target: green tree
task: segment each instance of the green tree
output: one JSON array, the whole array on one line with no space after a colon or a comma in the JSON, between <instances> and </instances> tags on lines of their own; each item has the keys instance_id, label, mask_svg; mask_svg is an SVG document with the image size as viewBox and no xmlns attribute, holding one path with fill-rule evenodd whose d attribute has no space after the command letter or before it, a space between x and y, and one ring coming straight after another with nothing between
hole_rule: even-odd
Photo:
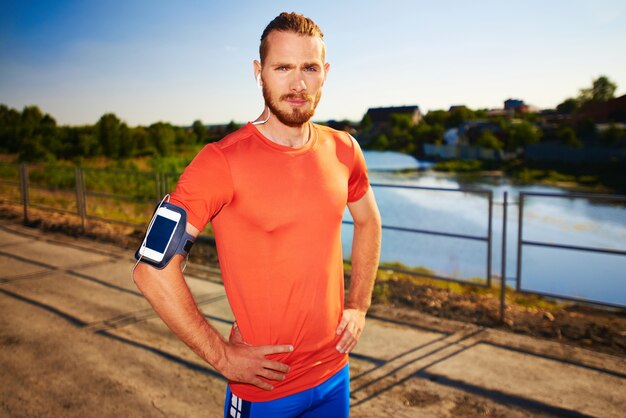
<instances>
[{"instance_id":1,"label":"green tree","mask_svg":"<svg viewBox=\"0 0 626 418\"><path fill-rule=\"evenodd\" d=\"M578 100L574 98L568 98L558 105L557 105L556 109L559 113L566 114L573 114L579 109L580 105Z\"/></svg>"},{"instance_id":2,"label":"green tree","mask_svg":"<svg viewBox=\"0 0 626 418\"><path fill-rule=\"evenodd\" d=\"M584 103L590 101L606 101L614 98L614 94L617 87L615 83L610 80L605 76L601 76L594 80L591 87L580 90L579 98L580 102Z\"/></svg>"},{"instance_id":3,"label":"green tree","mask_svg":"<svg viewBox=\"0 0 626 418\"><path fill-rule=\"evenodd\" d=\"M136 151L136 145L135 138L131 134L131 130L125 123L121 123L119 130L119 156L122 158L128 158L134 155Z\"/></svg>"},{"instance_id":4,"label":"green tree","mask_svg":"<svg viewBox=\"0 0 626 418\"><path fill-rule=\"evenodd\" d=\"M477 139L476 144L477 145L482 147L491 149L500 150L503 148L503 144L490 129L484 129L481 133Z\"/></svg>"},{"instance_id":5,"label":"green tree","mask_svg":"<svg viewBox=\"0 0 626 418\"><path fill-rule=\"evenodd\" d=\"M37 106L26 106L23 110L20 116L18 128L16 129L17 137L15 149L18 153L21 161L40 161L54 159L54 153L60 151L61 144L57 137L57 132L56 121L48 114L44 115Z\"/></svg>"},{"instance_id":6,"label":"green tree","mask_svg":"<svg viewBox=\"0 0 626 418\"><path fill-rule=\"evenodd\" d=\"M447 119L450 117L449 112L442 110L433 110L435 111L430 111L424 116L424 120L430 125L434 126L435 125L440 125L444 127L447 126Z\"/></svg>"},{"instance_id":7,"label":"green tree","mask_svg":"<svg viewBox=\"0 0 626 418\"><path fill-rule=\"evenodd\" d=\"M101 153L99 145L92 132L93 126L72 127L64 126L57 129L57 137L62 146L56 153L57 158L68 160L97 155Z\"/></svg>"},{"instance_id":8,"label":"green tree","mask_svg":"<svg viewBox=\"0 0 626 418\"><path fill-rule=\"evenodd\" d=\"M183 128L179 127L174 128L175 134L175 142L178 148L178 150L182 150L187 149L192 146L197 142L197 136L192 129Z\"/></svg>"},{"instance_id":9,"label":"green tree","mask_svg":"<svg viewBox=\"0 0 626 418\"><path fill-rule=\"evenodd\" d=\"M371 119L371 117L367 112L363 117L361 121L359 126L360 130L364 131L369 129L372 127L373 123Z\"/></svg>"},{"instance_id":10,"label":"green tree","mask_svg":"<svg viewBox=\"0 0 626 418\"><path fill-rule=\"evenodd\" d=\"M102 153L102 149L95 134L93 126L85 126L81 127L70 128L73 136L75 137L75 150L73 157L91 157L103 154Z\"/></svg>"},{"instance_id":11,"label":"green tree","mask_svg":"<svg viewBox=\"0 0 626 418\"><path fill-rule=\"evenodd\" d=\"M43 116L42 112L40 110L37 106L25 106L21 114L20 123L20 130L19 135L20 139L24 139L32 137L37 134L38 129Z\"/></svg>"},{"instance_id":12,"label":"green tree","mask_svg":"<svg viewBox=\"0 0 626 418\"><path fill-rule=\"evenodd\" d=\"M368 144L368 148L374 150L378 150L382 151L387 150L390 148L390 144L388 139L386 135L384 134L380 134L373 140Z\"/></svg>"},{"instance_id":13,"label":"green tree","mask_svg":"<svg viewBox=\"0 0 626 418\"><path fill-rule=\"evenodd\" d=\"M39 123L38 131L41 135L43 139L43 143L44 147L48 150L54 155L58 155L62 153L63 145L58 136L58 131L57 127L56 122L49 114L45 114L42 118Z\"/></svg>"},{"instance_id":14,"label":"green tree","mask_svg":"<svg viewBox=\"0 0 626 418\"><path fill-rule=\"evenodd\" d=\"M159 122L154 124L150 125L149 129L150 139L155 149L160 156L168 156L173 152L175 143L175 133L173 128L170 124Z\"/></svg>"},{"instance_id":15,"label":"green tree","mask_svg":"<svg viewBox=\"0 0 626 418\"><path fill-rule=\"evenodd\" d=\"M418 147L426 143L437 144L443 144L443 135L445 131L445 127L439 124L431 125L425 122L422 122L412 127L410 131L412 136L413 140Z\"/></svg>"},{"instance_id":16,"label":"green tree","mask_svg":"<svg viewBox=\"0 0 626 418\"><path fill-rule=\"evenodd\" d=\"M207 133L207 129L205 125L200 121L202 120L195 120L192 125L192 129L195 134L196 140L196 142L202 144L206 143Z\"/></svg>"},{"instance_id":17,"label":"green tree","mask_svg":"<svg viewBox=\"0 0 626 418\"><path fill-rule=\"evenodd\" d=\"M389 149L411 154L415 152L416 147L414 138L411 131L413 126L415 126L411 115L403 114L390 114L390 126L385 133L389 141Z\"/></svg>"},{"instance_id":18,"label":"green tree","mask_svg":"<svg viewBox=\"0 0 626 418\"><path fill-rule=\"evenodd\" d=\"M43 138L39 135L32 135L27 137L21 142L18 154L18 160L24 162L32 162L53 161L55 156L43 145Z\"/></svg>"},{"instance_id":19,"label":"green tree","mask_svg":"<svg viewBox=\"0 0 626 418\"><path fill-rule=\"evenodd\" d=\"M581 148L583 144L577 136L575 131L572 127L568 126L561 126L557 131L557 139L564 145L570 147L577 148Z\"/></svg>"},{"instance_id":20,"label":"green tree","mask_svg":"<svg viewBox=\"0 0 626 418\"><path fill-rule=\"evenodd\" d=\"M14 153L18 151L19 145L19 141L20 113L16 110L9 107L1 103L0 108L0 151Z\"/></svg>"},{"instance_id":21,"label":"green tree","mask_svg":"<svg viewBox=\"0 0 626 418\"><path fill-rule=\"evenodd\" d=\"M134 143L136 147L135 156L145 155L153 155L157 154L156 148L154 146L151 141L151 137L149 131L144 127L140 126L138 127L132 128L130 134Z\"/></svg>"},{"instance_id":22,"label":"green tree","mask_svg":"<svg viewBox=\"0 0 626 418\"><path fill-rule=\"evenodd\" d=\"M450 112L445 124L446 128L455 128L459 126L466 121L470 120L475 118L475 113L468 108L464 106L460 106L455 108Z\"/></svg>"},{"instance_id":23,"label":"green tree","mask_svg":"<svg viewBox=\"0 0 626 418\"><path fill-rule=\"evenodd\" d=\"M238 124L232 120L227 124L227 125L225 129L226 131L226 133L230 133L234 132L240 128L240 125Z\"/></svg>"},{"instance_id":24,"label":"green tree","mask_svg":"<svg viewBox=\"0 0 626 418\"><path fill-rule=\"evenodd\" d=\"M121 143L121 122L114 113L107 113L100 118L95 127L96 137L102 148L104 155L110 158L116 159L120 157Z\"/></svg>"},{"instance_id":25,"label":"green tree","mask_svg":"<svg viewBox=\"0 0 626 418\"><path fill-rule=\"evenodd\" d=\"M506 142L506 150L515 150L524 147L525 145L538 143L542 135L542 131L532 123L526 122L525 122L511 124L508 128L508 139Z\"/></svg>"}]
</instances>

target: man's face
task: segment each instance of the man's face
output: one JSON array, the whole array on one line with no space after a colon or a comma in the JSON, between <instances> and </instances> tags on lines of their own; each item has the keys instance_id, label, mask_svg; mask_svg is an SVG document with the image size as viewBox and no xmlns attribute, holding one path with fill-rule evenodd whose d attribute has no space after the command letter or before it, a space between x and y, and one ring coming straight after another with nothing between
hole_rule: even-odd
<instances>
[{"instance_id":1,"label":"man's face","mask_svg":"<svg viewBox=\"0 0 626 418\"><path fill-rule=\"evenodd\" d=\"M261 71L264 99L271 112L284 124L291 127L299 127L310 120L321 97L323 83L330 65L324 63L324 46L322 41L319 37L304 36L289 32L273 31L267 37L269 47Z\"/></svg>"}]
</instances>

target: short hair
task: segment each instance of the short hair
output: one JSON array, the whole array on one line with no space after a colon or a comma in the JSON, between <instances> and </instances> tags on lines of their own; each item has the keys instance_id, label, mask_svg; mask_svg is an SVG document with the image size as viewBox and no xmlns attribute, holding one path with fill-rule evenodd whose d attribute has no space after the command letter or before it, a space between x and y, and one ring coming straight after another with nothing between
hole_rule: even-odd
<instances>
[{"instance_id":1,"label":"short hair","mask_svg":"<svg viewBox=\"0 0 626 418\"><path fill-rule=\"evenodd\" d=\"M323 42L323 34L321 30L313 20L301 14L293 12L289 13L283 12L268 24L262 34L259 52L261 63L263 63L268 51L269 46L267 42L267 38L270 33L274 31L290 32L305 36L319 37ZM325 54L324 48L322 52L322 58Z\"/></svg>"}]
</instances>

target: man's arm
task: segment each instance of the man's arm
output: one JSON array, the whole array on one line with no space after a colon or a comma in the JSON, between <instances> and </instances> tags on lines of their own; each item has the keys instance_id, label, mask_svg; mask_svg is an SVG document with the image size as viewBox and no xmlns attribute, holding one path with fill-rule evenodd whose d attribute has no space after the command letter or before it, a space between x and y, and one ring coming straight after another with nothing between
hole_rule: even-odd
<instances>
[{"instance_id":1,"label":"man's arm","mask_svg":"<svg viewBox=\"0 0 626 418\"><path fill-rule=\"evenodd\" d=\"M362 198L355 202L347 204L354 221L354 229L352 245L352 270L349 293L342 319L337 329L337 334L342 336L337 346L337 350L342 353L349 353L356 345L362 333L365 322L365 315L371 304L371 297L379 261L381 240L381 219L371 187Z\"/></svg>"},{"instance_id":2,"label":"man's arm","mask_svg":"<svg viewBox=\"0 0 626 418\"><path fill-rule=\"evenodd\" d=\"M293 351L293 347L287 345L265 346L251 346L239 343L227 342L215 328L211 326L198 309L190 290L183 276L181 267L183 259L182 255L176 255L164 269L159 270L145 263L139 263L133 272L133 280L159 316L176 335L197 354L230 380L252 384L269 391L273 387L258 376L277 381L282 381L289 369L288 365L266 359L266 355ZM195 236L199 234L198 229L187 223L187 232Z\"/></svg>"}]
</instances>

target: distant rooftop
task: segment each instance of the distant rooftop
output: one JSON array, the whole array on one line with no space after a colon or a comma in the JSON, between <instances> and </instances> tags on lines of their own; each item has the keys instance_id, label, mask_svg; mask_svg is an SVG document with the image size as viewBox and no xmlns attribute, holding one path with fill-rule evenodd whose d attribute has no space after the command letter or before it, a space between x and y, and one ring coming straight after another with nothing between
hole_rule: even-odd
<instances>
[{"instance_id":1,"label":"distant rooftop","mask_svg":"<svg viewBox=\"0 0 626 418\"><path fill-rule=\"evenodd\" d=\"M411 106L401 106L389 107L369 108L367 112L373 124L383 124L389 122L392 114L407 114L412 116L414 123L418 123L421 118L421 113L418 105Z\"/></svg>"}]
</instances>

